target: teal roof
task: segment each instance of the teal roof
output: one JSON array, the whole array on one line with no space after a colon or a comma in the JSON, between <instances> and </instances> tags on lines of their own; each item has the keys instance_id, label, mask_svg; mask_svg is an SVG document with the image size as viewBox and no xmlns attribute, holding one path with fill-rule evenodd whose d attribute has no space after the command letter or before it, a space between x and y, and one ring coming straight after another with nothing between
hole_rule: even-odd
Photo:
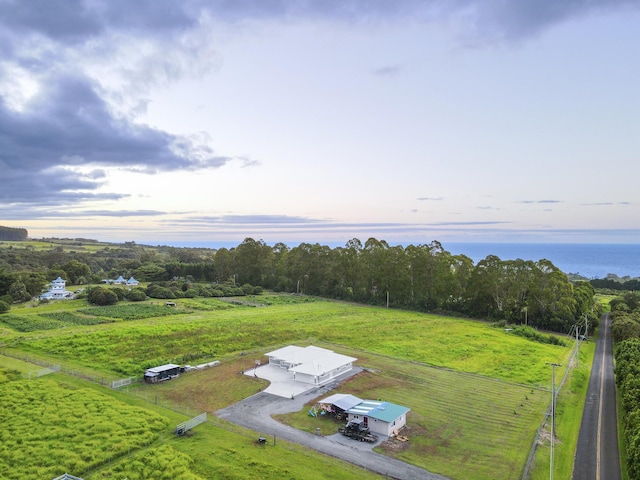
<instances>
[{"instance_id":1,"label":"teal roof","mask_svg":"<svg viewBox=\"0 0 640 480\"><path fill-rule=\"evenodd\" d=\"M347 412L351 414L368 416L368 417L384 421L390 423L410 411L408 407L397 405L389 402L368 400L364 400L359 404L348 410Z\"/></svg>"}]
</instances>

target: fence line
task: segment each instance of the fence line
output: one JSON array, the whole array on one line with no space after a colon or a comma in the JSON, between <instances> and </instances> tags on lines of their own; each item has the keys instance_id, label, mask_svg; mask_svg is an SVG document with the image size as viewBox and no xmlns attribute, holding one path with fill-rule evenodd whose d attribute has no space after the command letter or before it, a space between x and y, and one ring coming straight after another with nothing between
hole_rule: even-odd
<instances>
[{"instance_id":1,"label":"fence line","mask_svg":"<svg viewBox=\"0 0 640 480\"><path fill-rule=\"evenodd\" d=\"M537 450L542 431L551 414L552 405L550 404L545 413L536 433L522 476L522 480L528 480L530 476L534 458ZM555 396L557 397L564 384L573 365L575 364L576 358L579 353L579 349L574 349L570 357L569 363L559 384L555 391Z\"/></svg>"}]
</instances>

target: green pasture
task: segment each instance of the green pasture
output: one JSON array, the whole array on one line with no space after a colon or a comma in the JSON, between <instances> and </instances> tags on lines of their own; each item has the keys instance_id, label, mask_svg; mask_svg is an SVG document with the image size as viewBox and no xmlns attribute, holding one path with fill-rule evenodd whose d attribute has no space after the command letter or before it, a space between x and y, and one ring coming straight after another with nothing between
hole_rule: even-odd
<instances>
[{"instance_id":1,"label":"green pasture","mask_svg":"<svg viewBox=\"0 0 640 480\"><path fill-rule=\"evenodd\" d=\"M35 380L16 380L0 383L0 421L4 427L0 431L0 471L5 479L53 478L67 472L84 472L126 452L149 444L157 439L159 431L167 428L168 420L148 410L122 403L105 394L46 378Z\"/></svg>"},{"instance_id":2,"label":"green pasture","mask_svg":"<svg viewBox=\"0 0 640 480\"><path fill-rule=\"evenodd\" d=\"M507 479L520 478L537 429L549 400L547 390L497 380L481 376L411 363L374 355L361 355L361 361L370 368L343 384L334 393L349 393L364 399L379 399L411 407L407 418L407 428L401 433L409 437L408 443L392 439L378 447L381 452L454 479ZM335 434L340 422L320 415L313 417L308 413L323 396L311 400L300 412L278 416L279 420L312 433L319 427L323 435Z\"/></svg>"},{"instance_id":3,"label":"green pasture","mask_svg":"<svg viewBox=\"0 0 640 480\"><path fill-rule=\"evenodd\" d=\"M197 357L217 357L250 350L266 351L273 346L304 342L324 342L384 354L394 358L413 361L530 385L546 385L548 373L544 362L561 362L568 348L538 343L511 334L482 322L319 300L301 303L276 303L261 307L227 304L218 300L210 300L211 310L202 310L202 299L179 301L178 315L158 316L86 326L69 324L63 328L16 333L5 340L5 346L49 357L57 362L73 359L75 363L120 376L140 375L145 368L170 362L185 363ZM36 323L42 311L53 312L48 304L45 310L38 308L11 311L9 319L18 316L28 323L30 315ZM123 309L127 304L98 309L100 318L106 318L108 309ZM62 310L74 310L65 301ZM0 326L11 329L11 321ZM86 317L88 309L81 309L82 315ZM144 305L129 305L136 309ZM189 307L198 304L199 309Z\"/></svg>"},{"instance_id":4,"label":"green pasture","mask_svg":"<svg viewBox=\"0 0 640 480\"><path fill-rule=\"evenodd\" d=\"M164 307L164 302L120 303L112 307L90 308L83 299L12 308L8 316L0 315L1 349L49 361L90 374L116 378L141 376L145 368L169 363L194 364L218 359L221 365L154 386L142 385L128 387L129 392L108 392L120 402L152 409L173 408L178 411L212 412L265 388L264 382L242 375L242 370L266 352L288 344L315 344L356 357L366 371L340 389L364 398L381 398L410 407L408 434L410 440L402 445L385 444L380 451L455 479L518 479L549 400L549 368L545 362L566 363L572 344L558 346L534 342L483 322L350 304L292 295L263 295L232 303L216 299L179 299L177 308ZM255 446L255 434L218 422L200 426L196 436L176 439L170 432L159 432L152 444L125 456L112 465L96 467L88 478L157 478L142 469L151 454L159 471L175 457L176 469L172 478L217 478L249 478L255 472L274 478L331 478L367 478L361 470L292 445ZM319 423L325 435L336 427L307 416L307 409L283 420L313 432ZM39 328L39 322L59 322L54 328ZM178 424L170 409L165 416ZM315 470L294 466L311 464ZM56 373L52 378L69 378Z\"/></svg>"},{"instance_id":5,"label":"green pasture","mask_svg":"<svg viewBox=\"0 0 640 480\"><path fill-rule=\"evenodd\" d=\"M93 253L111 246L122 248L124 245L112 245L108 243L96 242L82 242L71 240L64 240L60 239L55 241L29 239L24 241L0 241L0 248L24 249L28 248L39 251L57 248L61 248L65 251L69 251Z\"/></svg>"},{"instance_id":6,"label":"green pasture","mask_svg":"<svg viewBox=\"0 0 640 480\"><path fill-rule=\"evenodd\" d=\"M355 466L280 440L276 444L257 445L255 433L215 420L197 426L188 436L178 437L173 433L175 426L188 418L121 392L109 390L79 379L58 374L35 380L2 379L6 370L0 368L0 419L4 426L0 434L0 473L5 480L49 479L68 473L90 480L107 479L129 480L144 479L200 480L211 479L298 478L348 480L353 478L372 479L380 477Z\"/></svg>"}]
</instances>

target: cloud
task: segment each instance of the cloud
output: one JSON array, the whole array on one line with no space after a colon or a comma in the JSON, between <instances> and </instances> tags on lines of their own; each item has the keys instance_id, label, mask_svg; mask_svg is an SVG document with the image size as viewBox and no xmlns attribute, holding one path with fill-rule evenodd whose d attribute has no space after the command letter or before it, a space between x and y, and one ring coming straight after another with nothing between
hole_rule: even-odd
<instances>
[{"instance_id":1,"label":"cloud","mask_svg":"<svg viewBox=\"0 0 640 480\"><path fill-rule=\"evenodd\" d=\"M443 197L420 197L416 199L419 201L439 201L443 200Z\"/></svg>"},{"instance_id":2,"label":"cloud","mask_svg":"<svg viewBox=\"0 0 640 480\"><path fill-rule=\"evenodd\" d=\"M105 171L97 167L87 174L78 173L77 167L91 165L103 167L118 167L150 172L222 167L232 158L215 155L211 147L197 139L174 135L115 117L87 77L59 76L53 78L18 112L0 103L0 170L5 186L0 192L0 199L13 202L36 203L46 198L59 198L78 199L78 194L69 196L69 192L90 191L104 185Z\"/></svg>"},{"instance_id":3,"label":"cloud","mask_svg":"<svg viewBox=\"0 0 640 480\"><path fill-rule=\"evenodd\" d=\"M549 204L564 203L560 200L545 199L541 200L524 200L519 202L519 203L528 204Z\"/></svg>"},{"instance_id":4,"label":"cloud","mask_svg":"<svg viewBox=\"0 0 640 480\"><path fill-rule=\"evenodd\" d=\"M604 206L625 205L630 205L633 203L626 201L622 201L624 202L603 202L589 203L585 203L579 204L582 206Z\"/></svg>"},{"instance_id":5,"label":"cloud","mask_svg":"<svg viewBox=\"0 0 640 480\"><path fill-rule=\"evenodd\" d=\"M216 24L236 25L247 20L289 22L312 20L364 24L410 21L428 28L434 24L447 26L460 38L474 45L528 38L558 23L595 12L637 8L637 2L630 0L527 0L507 2L500 0L396 0L189 0L161 2L154 0L1 0L0 9L0 201L36 205L124 198L119 194L98 192L106 183L106 168L115 167L150 173L174 170L216 169L235 159L215 152L210 139L199 134L179 136L137 123L135 117L146 109L148 86L173 82L187 74L195 77L219 66L220 60L211 37ZM372 72L378 77L398 74L398 65L385 65ZM258 166L258 161L242 156L242 166ZM420 201L443 199L424 197Z\"/></svg>"},{"instance_id":6,"label":"cloud","mask_svg":"<svg viewBox=\"0 0 640 480\"><path fill-rule=\"evenodd\" d=\"M378 68L373 71L373 75L383 77L387 77L394 76L400 73L400 67L396 65L389 65L391 66L386 66Z\"/></svg>"}]
</instances>

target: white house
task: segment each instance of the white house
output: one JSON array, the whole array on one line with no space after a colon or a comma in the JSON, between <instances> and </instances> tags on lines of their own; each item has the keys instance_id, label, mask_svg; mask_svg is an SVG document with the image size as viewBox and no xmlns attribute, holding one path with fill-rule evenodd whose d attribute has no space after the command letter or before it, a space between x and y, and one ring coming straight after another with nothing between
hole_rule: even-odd
<instances>
[{"instance_id":1,"label":"white house","mask_svg":"<svg viewBox=\"0 0 640 480\"><path fill-rule=\"evenodd\" d=\"M314 385L324 385L340 375L350 371L353 367L353 362L358 359L344 355L338 354L330 350L313 346L303 347L291 345L265 354L269 359L269 364L285 369L293 374L293 380Z\"/></svg>"},{"instance_id":2,"label":"white house","mask_svg":"<svg viewBox=\"0 0 640 480\"><path fill-rule=\"evenodd\" d=\"M360 403L352 407L347 410L348 421L355 420L362 420L363 425L369 428L371 432L387 436L392 436L406 425L406 415L410 410L410 408L383 401L365 400Z\"/></svg>"},{"instance_id":3,"label":"white house","mask_svg":"<svg viewBox=\"0 0 640 480\"><path fill-rule=\"evenodd\" d=\"M40 299L52 300L57 299L68 299L73 298L73 292L66 290L66 281L59 277L50 283L48 291L44 293L39 296Z\"/></svg>"}]
</instances>

